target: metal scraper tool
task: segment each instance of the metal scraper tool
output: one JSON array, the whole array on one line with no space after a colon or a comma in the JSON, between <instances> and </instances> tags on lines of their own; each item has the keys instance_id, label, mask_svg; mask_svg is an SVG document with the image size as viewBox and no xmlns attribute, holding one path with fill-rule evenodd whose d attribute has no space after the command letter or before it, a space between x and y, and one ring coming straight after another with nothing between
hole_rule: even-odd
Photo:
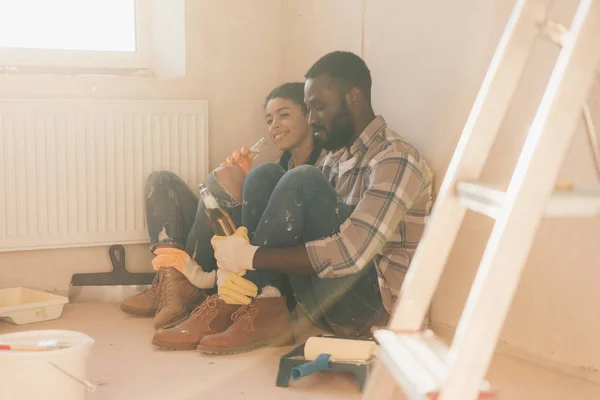
<instances>
[{"instance_id":1,"label":"metal scraper tool","mask_svg":"<svg viewBox=\"0 0 600 400\"><path fill-rule=\"evenodd\" d=\"M69 298L70 302L103 302L118 303L127 297L138 293L147 288L151 285L156 275L154 272L148 273L132 273L127 270L125 264L125 250L123 246L119 245L112 245L109 249L109 255L113 268L112 272L73 274L69 291Z\"/></svg>"}]
</instances>

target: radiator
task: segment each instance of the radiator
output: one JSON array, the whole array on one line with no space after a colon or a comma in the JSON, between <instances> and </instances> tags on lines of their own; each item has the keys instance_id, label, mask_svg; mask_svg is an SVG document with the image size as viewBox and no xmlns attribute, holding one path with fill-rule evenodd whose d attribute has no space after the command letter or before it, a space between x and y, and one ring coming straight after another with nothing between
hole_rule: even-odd
<instances>
[{"instance_id":1,"label":"radiator","mask_svg":"<svg viewBox=\"0 0 600 400\"><path fill-rule=\"evenodd\" d=\"M0 251L6 251L138 243L149 242L145 218L144 183L151 171L168 170L177 174L196 191L197 185L208 175L208 113L206 101L37 100L0 100Z\"/></svg>"}]
</instances>

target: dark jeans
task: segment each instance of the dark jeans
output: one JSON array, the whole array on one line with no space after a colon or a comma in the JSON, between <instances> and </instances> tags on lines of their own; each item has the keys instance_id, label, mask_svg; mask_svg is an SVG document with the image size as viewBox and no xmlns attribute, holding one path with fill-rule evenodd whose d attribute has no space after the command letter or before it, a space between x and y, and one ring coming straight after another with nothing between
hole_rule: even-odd
<instances>
[{"instance_id":1,"label":"dark jeans","mask_svg":"<svg viewBox=\"0 0 600 400\"><path fill-rule=\"evenodd\" d=\"M265 247L283 247L296 245L330 236L339 232L340 225L347 219L352 210L345 204L338 201L338 194L319 169L308 165L299 166L287 172L276 163L266 163L251 170L244 185L243 225L248 228L252 244ZM386 323L388 316L382 303L375 266L371 263L359 273L340 278L324 279L318 277L292 274L282 274L270 271L250 271L244 276L260 287L271 285L279 288L284 295L288 293L287 282L299 307L318 325L339 335L350 336L368 335L371 326Z\"/></svg>"},{"instance_id":2,"label":"dark jeans","mask_svg":"<svg viewBox=\"0 0 600 400\"><path fill-rule=\"evenodd\" d=\"M151 251L158 244L171 244L185 251L201 266L203 270L208 272L217 269L214 251L210 243L211 238L214 234L204 210L204 204L192 190L176 175L167 171L157 171L149 175L146 185L146 215L148 231L151 241ZM221 207L228 212L236 226L241 226L242 206L222 186L212 172L205 182L210 192L214 195ZM215 294L216 288L208 291Z\"/></svg>"}]
</instances>

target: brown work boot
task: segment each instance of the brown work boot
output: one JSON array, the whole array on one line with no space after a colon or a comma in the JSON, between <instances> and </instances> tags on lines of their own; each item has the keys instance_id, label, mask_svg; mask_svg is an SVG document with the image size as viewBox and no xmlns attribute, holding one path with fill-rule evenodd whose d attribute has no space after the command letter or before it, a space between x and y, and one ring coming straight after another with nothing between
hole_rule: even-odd
<instances>
[{"instance_id":1,"label":"brown work boot","mask_svg":"<svg viewBox=\"0 0 600 400\"><path fill-rule=\"evenodd\" d=\"M205 353L214 354L233 354L247 352L261 347L272 346L282 346L293 344L294 340L292 327L289 317L285 297L274 297L270 298L256 298L251 304L243 306L232 315L233 324L223 332L204 337L199 343L198 350Z\"/></svg>"},{"instance_id":2,"label":"brown work boot","mask_svg":"<svg viewBox=\"0 0 600 400\"><path fill-rule=\"evenodd\" d=\"M164 271L161 276L159 288L160 292L159 304L154 319L154 327L157 329L166 328L174 326L185 320L193 309L199 305L206 297L205 292L196 287L180 272L176 268L169 267L160 269Z\"/></svg>"},{"instance_id":3,"label":"brown work boot","mask_svg":"<svg viewBox=\"0 0 600 400\"><path fill-rule=\"evenodd\" d=\"M151 287L135 295L125 298L120 305L122 311L128 314L140 317L153 317L157 310L159 302L159 287L160 277L162 270L156 274Z\"/></svg>"},{"instance_id":4,"label":"brown work boot","mask_svg":"<svg viewBox=\"0 0 600 400\"><path fill-rule=\"evenodd\" d=\"M197 308L193 311L188 319L174 327L157 331L153 338L152 343L158 347L170 350L187 350L196 349L201 339L206 336L222 332L228 328L232 323L231 315L241 306L227 304L223 301L216 294L209 297Z\"/></svg>"}]
</instances>

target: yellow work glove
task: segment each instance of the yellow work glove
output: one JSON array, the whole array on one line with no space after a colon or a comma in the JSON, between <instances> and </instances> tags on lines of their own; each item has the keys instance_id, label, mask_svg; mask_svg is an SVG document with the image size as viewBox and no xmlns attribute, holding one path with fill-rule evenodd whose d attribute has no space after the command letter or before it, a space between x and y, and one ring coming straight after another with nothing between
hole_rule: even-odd
<instances>
[{"instance_id":1,"label":"yellow work glove","mask_svg":"<svg viewBox=\"0 0 600 400\"><path fill-rule=\"evenodd\" d=\"M241 277L246 274L246 270L242 270L238 272L230 272L219 268L217 281L218 293L222 300L228 304L248 304L252 301L251 297L256 297L259 288L253 283ZM216 252L218 242L230 239L242 239L242 243L245 242L249 245L249 241L246 227L240 227L231 237L217 236L213 236L211 243Z\"/></svg>"},{"instance_id":2,"label":"yellow work glove","mask_svg":"<svg viewBox=\"0 0 600 400\"><path fill-rule=\"evenodd\" d=\"M215 287L217 274L216 271L206 272L184 251L177 248L167 247L155 249L154 253L156 256L151 262L154 270L158 271L161 268L171 267L176 269L180 272L195 286L202 289L209 289Z\"/></svg>"},{"instance_id":3,"label":"yellow work glove","mask_svg":"<svg viewBox=\"0 0 600 400\"><path fill-rule=\"evenodd\" d=\"M256 297L258 292L258 288L255 284L235 273L227 272L218 269L217 276L218 294L223 301L228 304L232 304L245 305L250 303L254 297Z\"/></svg>"},{"instance_id":4,"label":"yellow work glove","mask_svg":"<svg viewBox=\"0 0 600 400\"><path fill-rule=\"evenodd\" d=\"M154 250L155 257L151 262L153 269L157 271L161 268L170 267L176 268L178 270L183 273L183 265L191 258L186 252L181 250L177 248L169 247L157 248L159 249Z\"/></svg>"}]
</instances>

